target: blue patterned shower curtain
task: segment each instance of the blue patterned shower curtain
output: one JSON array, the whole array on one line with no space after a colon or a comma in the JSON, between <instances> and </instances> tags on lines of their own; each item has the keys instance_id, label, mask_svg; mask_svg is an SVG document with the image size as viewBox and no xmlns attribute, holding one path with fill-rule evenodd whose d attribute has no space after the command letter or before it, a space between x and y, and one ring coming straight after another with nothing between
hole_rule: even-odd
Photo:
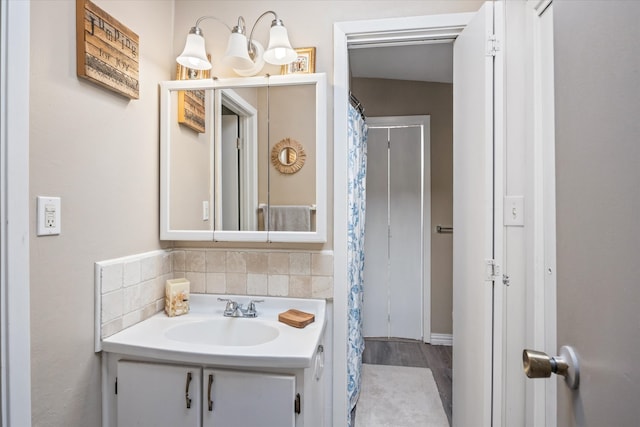
<instances>
[{"instance_id":1,"label":"blue patterned shower curtain","mask_svg":"<svg viewBox=\"0 0 640 427\"><path fill-rule=\"evenodd\" d=\"M348 425L352 427L351 412L357 402L361 385L362 355L364 348L362 321L364 258L366 187L367 148L366 144L367 136L367 126L363 117L357 109L349 104L348 133L348 243L347 254L349 297L348 304L348 350L347 369L348 379L347 388L349 401L348 414Z\"/></svg>"}]
</instances>

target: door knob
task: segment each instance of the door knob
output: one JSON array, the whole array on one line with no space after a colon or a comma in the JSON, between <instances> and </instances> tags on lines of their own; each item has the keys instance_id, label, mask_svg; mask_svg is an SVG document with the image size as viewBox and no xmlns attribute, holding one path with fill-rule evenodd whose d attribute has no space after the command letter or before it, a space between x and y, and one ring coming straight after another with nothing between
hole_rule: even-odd
<instances>
[{"instance_id":1,"label":"door knob","mask_svg":"<svg viewBox=\"0 0 640 427\"><path fill-rule=\"evenodd\" d=\"M542 352L533 350L523 350L523 366L525 374L529 378L546 378L550 377L552 373L563 376L568 386L572 389L577 389L579 386L579 363L577 354L573 348L569 346L561 346L559 356L551 357Z\"/></svg>"}]
</instances>

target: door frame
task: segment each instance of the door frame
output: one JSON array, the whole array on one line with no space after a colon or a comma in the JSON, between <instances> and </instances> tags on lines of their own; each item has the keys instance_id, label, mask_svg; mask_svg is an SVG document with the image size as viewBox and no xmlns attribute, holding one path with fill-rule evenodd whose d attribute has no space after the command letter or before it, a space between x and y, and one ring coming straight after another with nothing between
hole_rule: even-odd
<instances>
[{"instance_id":1,"label":"door frame","mask_svg":"<svg viewBox=\"0 0 640 427\"><path fill-rule=\"evenodd\" d=\"M384 128L405 127L421 127L421 163L421 236L421 251L420 255L421 263L421 311L422 323L421 338L424 343L431 343L431 231L431 183L430 150L431 145L430 136L430 115L411 115L409 116L391 116L367 117L367 123L370 129L374 127Z\"/></svg>"},{"instance_id":2,"label":"door frame","mask_svg":"<svg viewBox=\"0 0 640 427\"><path fill-rule=\"evenodd\" d=\"M231 89L215 90L215 111L220 111L223 105L236 114L239 121L239 133L241 140L241 148L240 159L242 170L239 185L241 193L240 201L241 223L241 228L245 230L257 230L257 215L255 214L258 210L258 172L257 113L257 109L235 91ZM220 191L216 191L222 184L221 163L222 153L222 123L221 115L216 115L215 122L215 151L214 158L217 159L214 167L216 195L215 205L216 219L216 229L222 229L219 224L221 208Z\"/></svg>"},{"instance_id":3,"label":"door frame","mask_svg":"<svg viewBox=\"0 0 640 427\"><path fill-rule=\"evenodd\" d=\"M333 426L345 425L347 421L347 365L348 297L347 260L347 229L348 225L347 198L347 180L348 164L347 146L349 91L349 68L348 53L349 47L357 44L409 42L430 39L454 39L465 27L476 13L463 13L370 20L339 22L334 24L334 153L334 267L333 366Z\"/></svg>"},{"instance_id":4,"label":"door frame","mask_svg":"<svg viewBox=\"0 0 640 427\"><path fill-rule=\"evenodd\" d=\"M0 82L0 130L0 185L0 352L0 418L2 426L31 426L30 300L29 263L30 206L29 199L29 103L30 1L17 2L0 2Z\"/></svg>"},{"instance_id":5,"label":"door frame","mask_svg":"<svg viewBox=\"0 0 640 427\"><path fill-rule=\"evenodd\" d=\"M532 348L543 349L550 354L557 354L556 331L556 315L555 251L552 269L553 282L547 278L545 260L545 241L555 246L555 220L549 228L547 213L548 208L555 210L555 206L548 207L545 199L544 178L549 172L546 165L544 149L551 142L542 137L545 133L541 117L543 110L541 88L541 50L540 41L542 29L540 19L542 15L552 4L554 0L527 0L526 4L528 43L528 67L532 71L526 98L532 101L526 106L530 112L527 125L528 129L527 151L530 192L532 202L525 208L527 217L532 218L532 225L527 236L527 247L531 249L530 261L532 266L527 275L528 288L533 300L529 305L533 313L526 328L531 333L527 338ZM527 400L532 403L531 426L540 425L555 427L557 423L557 381L534 382L527 381Z\"/></svg>"}]
</instances>

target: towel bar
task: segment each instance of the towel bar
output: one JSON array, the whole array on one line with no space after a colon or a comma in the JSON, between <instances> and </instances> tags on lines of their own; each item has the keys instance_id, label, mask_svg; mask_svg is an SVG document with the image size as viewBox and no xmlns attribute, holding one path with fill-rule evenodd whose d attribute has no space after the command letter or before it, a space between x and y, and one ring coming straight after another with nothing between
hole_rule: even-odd
<instances>
[{"instance_id":1,"label":"towel bar","mask_svg":"<svg viewBox=\"0 0 640 427\"><path fill-rule=\"evenodd\" d=\"M258 205L258 209L261 210L262 210L267 207L267 204L262 203ZM310 205L309 208L311 211L315 211L316 209L316 205L314 204L312 205ZM273 205L276 206L281 206L279 205ZM282 206L284 206L283 204ZM293 206L292 204L291 206Z\"/></svg>"},{"instance_id":2,"label":"towel bar","mask_svg":"<svg viewBox=\"0 0 640 427\"><path fill-rule=\"evenodd\" d=\"M442 234L452 234L453 232L453 227L449 227L438 225L436 227L436 232Z\"/></svg>"}]
</instances>

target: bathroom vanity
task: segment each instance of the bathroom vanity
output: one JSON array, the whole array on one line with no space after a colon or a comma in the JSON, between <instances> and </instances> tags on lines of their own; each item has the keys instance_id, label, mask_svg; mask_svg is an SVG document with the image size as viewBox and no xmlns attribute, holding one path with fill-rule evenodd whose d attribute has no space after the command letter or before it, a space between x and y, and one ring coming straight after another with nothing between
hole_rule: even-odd
<instances>
[{"instance_id":1,"label":"bathroom vanity","mask_svg":"<svg viewBox=\"0 0 640 427\"><path fill-rule=\"evenodd\" d=\"M236 318L224 316L225 303L218 301L217 295L195 295L191 296L189 314L170 318L163 312L102 340L102 357L103 427L154 426L180 426L189 427L212 426L271 426L314 427L323 425L324 401L324 353L323 340L326 321L324 300L313 300L265 297L263 302L257 304L257 318ZM278 314L292 308L314 314L316 321L303 328L295 328L278 321ZM224 295L246 306L252 297Z\"/></svg>"}]
</instances>

